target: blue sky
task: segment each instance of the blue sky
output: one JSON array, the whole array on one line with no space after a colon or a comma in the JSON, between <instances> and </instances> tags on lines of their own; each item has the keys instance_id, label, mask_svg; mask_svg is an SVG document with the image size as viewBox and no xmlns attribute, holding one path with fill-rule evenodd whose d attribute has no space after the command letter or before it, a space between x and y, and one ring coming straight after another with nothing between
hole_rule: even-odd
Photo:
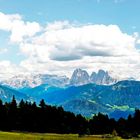
<instances>
[{"instance_id":1,"label":"blue sky","mask_svg":"<svg viewBox=\"0 0 140 140\"><path fill-rule=\"evenodd\" d=\"M123 76L126 75L130 76L134 68L139 70L139 63L136 62L139 57L139 46L140 42L139 38L140 28L140 15L139 17L140 9L140 0L26 0L22 1L18 0L0 0L1 21L5 18L5 27L1 22L0 27L0 62L9 62L7 67L18 67L28 71L33 72L33 69L38 69L39 72L47 71L45 72L64 73L70 73L75 68L79 67L84 68L90 71L102 68L113 72L119 65L120 71L115 72L116 74L125 69ZM135 60L131 60L133 53L136 56ZM23 32L22 27L23 25L28 31ZM28 33L27 33L33 25L35 27ZM129 66L132 70L127 73ZM67 66L76 63L73 67ZM109 61L111 55L113 62ZM31 26L25 27L30 22ZM107 31L107 37L102 35L102 31L105 36ZM120 60L124 61L120 66ZM117 36L119 40L113 39ZM115 46L116 51L112 52ZM72 53L74 49L75 51L77 54ZM87 39L84 34L88 34ZM124 54L119 54L124 50ZM94 62L95 67L91 66ZM16 21L20 22L19 24L15 23ZM12 17L12 15L17 16L19 17ZM89 31L93 29L93 33ZM64 53L68 50L68 54ZM49 64L49 68L45 66ZM126 54L129 55L126 59ZM74 36L71 34L78 34ZM97 39L95 35L99 36ZM110 48L110 55L108 52ZM120 55L124 57L117 57ZM80 40L84 37L83 41ZM6 22L8 18L9 22ZM54 34L52 36L52 30ZM83 36L80 36L82 32ZM22 38L18 38L19 35ZM100 36L103 36L99 40ZM122 38L122 44L120 43ZM113 42L110 41L112 38ZM86 61L87 65L84 64Z\"/></svg>"},{"instance_id":2,"label":"blue sky","mask_svg":"<svg viewBox=\"0 0 140 140\"><path fill-rule=\"evenodd\" d=\"M87 23L108 24L116 24L120 26L125 32L132 33L134 29L131 27L135 26L139 31L140 29L139 24L140 20L139 16L140 10L140 1L138 0L28 0L22 1L22 2L18 0L0 0L0 10L5 13L11 14L16 13L22 14L25 20L33 21L37 21L43 24L57 20L63 20L76 21L82 23Z\"/></svg>"}]
</instances>

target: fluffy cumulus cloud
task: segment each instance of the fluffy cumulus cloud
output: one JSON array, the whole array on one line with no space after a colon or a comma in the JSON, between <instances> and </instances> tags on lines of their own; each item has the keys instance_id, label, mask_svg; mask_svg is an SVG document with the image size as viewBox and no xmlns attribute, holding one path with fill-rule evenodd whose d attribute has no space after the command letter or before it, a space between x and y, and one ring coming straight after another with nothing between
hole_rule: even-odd
<instances>
[{"instance_id":1,"label":"fluffy cumulus cloud","mask_svg":"<svg viewBox=\"0 0 140 140\"><path fill-rule=\"evenodd\" d=\"M27 42L22 44L21 48L23 52L30 55L40 56L45 56L45 57L53 60L62 61L81 59L86 56L102 56L106 57L113 56L119 57L117 56L126 56L131 54L129 53L134 53L135 51L135 46L134 48L135 42L135 38L126 34L122 33L119 28L115 25L111 25L107 26L103 25L84 25L86 26L76 27L72 27L62 28L54 30L54 27L52 30L48 30L40 36L33 38L31 43L27 43ZM62 25L63 27L63 22Z\"/></svg>"},{"instance_id":2,"label":"fluffy cumulus cloud","mask_svg":"<svg viewBox=\"0 0 140 140\"><path fill-rule=\"evenodd\" d=\"M107 26L103 25L84 25L86 26L77 27L73 27L65 29L61 29L56 31L50 32L46 32L43 36L45 42L43 43L47 44L50 49L50 59L58 60L62 61L69 60L81 59L86 56L100 56L107 57L111 56L130 55L130 52L134 53L134 43L135 39L132 37L128 35L121 32L119 28L115 25L111 25Z\"/></svg>"},{"instance_id":3,"label":"fluffy cumulus cloud","mask_svg":"<svg viewBox=\"0 0 140 140\"><path fill-rule=\"evenodd\" d=\"M56 21L53 23L48 23L45 27L41 27L40 23L24 21L21 16L17 14L13 15L7 15L0 13L0 29L6 31L10 32L10 41L19 45L20 54L25 55L26 59L22 60L18 68L16 71L26 71L31 73L35 72L40 73L66 74L70 75L75 68L82 68L88 70L89 72L96 71L99 69L104 69L109 71L113 74L122 78L131 77L139 78L140 76L139 70L140 64L138 60L140 59L140 53L136 45L139 44L139 37L137 33L130 35L121 31L121 29L116 25L93 25L95 24L80 25L66 21ZM9 68L10 66L13 68L16 66L9 63Z\"/></svg>"},{"instance_id":4,"label":"fluffy cumulus cloud","mask_svg":"<svg viewBox=\"0 0 140 140\"><path fill-rule=\"evenodd\" d=\"M30 37L34 35L41 30L41 29L40 25L36 22L24 22L22 18L19 14L7 15L3 13L0 12L0 30L9 31L11 33L10 38L11 41L14 42L19 42L24 41L22 40L26 37Z\"/></svg>"},{"instance_id":5,"label":"fluffy cumulus cloud","mask_svg":"<svg viewBox=\"0 0 140 140\"><path fill-rule=\"evenodd\" d=\"M21 52L25 54L29 58L21 63L21 66L26 67L28 64L28 69L32 70L35 69L41 71L45 71L49 72L50 71L56 73L71 73L72 70L76 68L82 68L86 69L90 71L97 70L101 68L107 70L112 71L118 74L122 77L128 77L131 75L135 77L139 73L138 69L135 75L133 71L138 63L139 56L139 50L136 49L135 45L138 37L135 36L136 32L134 35L130 35L123 33L117 25L91 25L93 24L85 25L79 25L71 24L66 21L62 22L58 21L60 22L49 23L45 29L43 33L38 36L33 37L30 42L25 42L20 45Z\"/></svg>"}]
</instances>

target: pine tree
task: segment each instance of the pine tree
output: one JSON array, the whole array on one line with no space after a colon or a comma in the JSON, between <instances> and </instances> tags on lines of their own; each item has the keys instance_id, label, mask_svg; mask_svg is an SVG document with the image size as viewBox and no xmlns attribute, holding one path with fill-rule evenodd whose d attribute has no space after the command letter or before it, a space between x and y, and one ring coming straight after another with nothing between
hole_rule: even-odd
<instances>
[{"instance_id":1,"label":"pine tree","mask_svg":"<svg viewBox=\"0 0 140 140\"><path fill-rule=\"evenodd\" d=\"M45 109L46 105L44 100L43 98L40 102L39 107L40 105L41 109Z\"/></svg>"}]
</instances>

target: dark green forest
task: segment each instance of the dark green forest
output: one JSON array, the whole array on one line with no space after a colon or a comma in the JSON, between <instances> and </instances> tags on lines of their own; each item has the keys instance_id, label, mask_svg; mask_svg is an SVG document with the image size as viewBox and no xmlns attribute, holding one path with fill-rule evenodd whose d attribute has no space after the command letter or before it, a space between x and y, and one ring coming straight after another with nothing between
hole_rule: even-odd
<instances>
[{"instance_id":1,"label":"dark green forest","mask_svg":"<svg viewBox=\"0 0 140 140\"><path fill-rule=\"evenodd\" d=\"M50 133L68 134L70 133L82 135L103 134L111 134L115 131L117 135L118 135L124 138L137 137L140 133L140 110L135 110L135 112L133 116L129 115L127 119L120 118L117 122L114 118L110 118L106 115L99 113L98 114L93 116L92 118L88 119L80 115L76 115L73 113L64 111L62 107L58 107L52 106L46 104L43 99L40 102L38 106L34 101L33 103L26 101L22 100L17 104L15 97L13 96L12 102L8 103L3 103L1 99L0 102L0 130L3 131L18 131L29 132Z\"/></svg>"}]
</instances>

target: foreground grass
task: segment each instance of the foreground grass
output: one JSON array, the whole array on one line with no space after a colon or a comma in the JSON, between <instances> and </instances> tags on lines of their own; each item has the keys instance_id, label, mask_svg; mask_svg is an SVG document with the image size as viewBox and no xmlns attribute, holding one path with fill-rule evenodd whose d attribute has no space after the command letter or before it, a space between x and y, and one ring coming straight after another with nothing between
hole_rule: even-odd
<instances>
[{"instance_id":1,"label":"foreground grass","mask_svg":"<svg viewBox=\"0 0 140 140\"><path fill-rule=\"evenodd\" d=\"M118 137L112 138L102 138L102 136L101 135L95 136L97 135L92 136L88 136L78 137L78 135L74 134L68 134L64 135L58 134L46 134L30 133L26 133L10 132L0 132L0 140L124 140Z\"/></svg>"}]
</instances>

